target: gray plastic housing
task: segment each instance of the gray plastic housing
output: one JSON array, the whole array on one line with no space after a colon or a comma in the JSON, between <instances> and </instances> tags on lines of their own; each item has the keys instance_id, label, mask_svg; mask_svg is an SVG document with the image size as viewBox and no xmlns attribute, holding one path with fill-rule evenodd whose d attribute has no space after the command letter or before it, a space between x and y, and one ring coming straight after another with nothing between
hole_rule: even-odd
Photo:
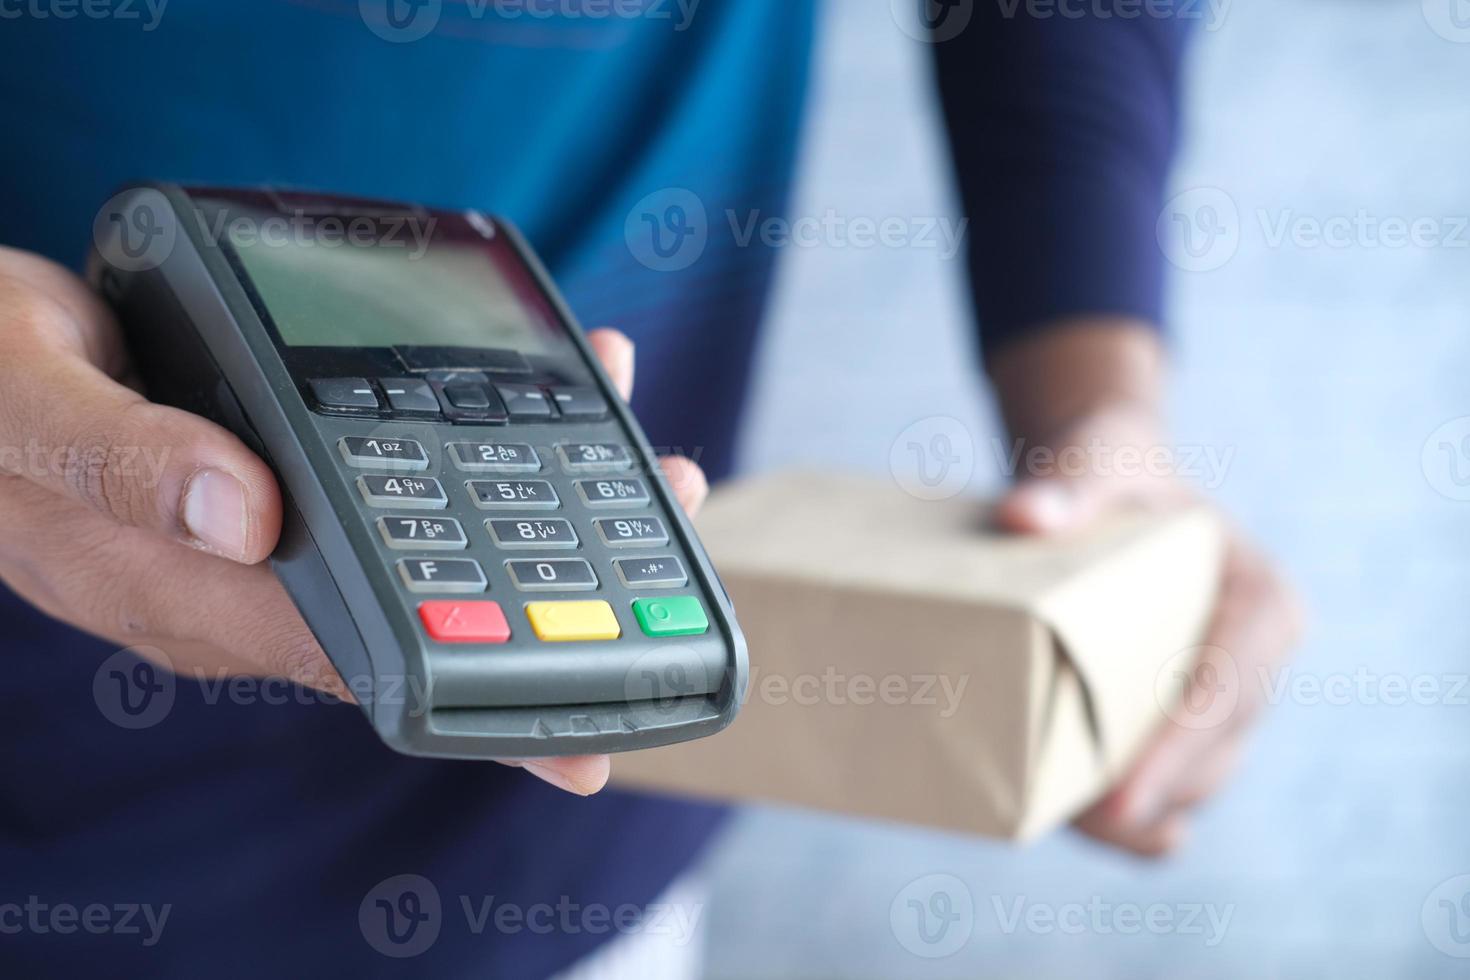
<instances>
[{"instance_id":1,"label":"gray plastic housing","mask_svg":"<svg viewBox=\"0 0 1470 980\"><path fill-rule=\"evenodd\" d=\"M127 188L108 203L121 228L145 214L159 246L140 256L100 221L87 276L117 312L151 398L206 416L231 430L273 467L285 500L285 523L271 566L383 741L406 754L462 758L536 757L635 750L711 735L731 723L742 702L748 675L746 646L724 588L659 469L645 435L609 381L544 269L509 222L475 214L475 224L508 237L560 319L611 411L603 421L480 425L325 416L311 410L252 301L252 294L217 243L189 191L173 184L145 184ZM503 562L526 556L497 550L482 522L497 515L476 508L463 483L489 476L457 470L444 445L486 437L536 446L544 471L515 475L552 481L562 508L539 516L572 519L581 542L572 556L589 559L600 581L596 591L520 593L510 582ZM429 640L415 612L422 596L408 592L392 564L417 552L389 550L374 524L377 516L409 513L457 518L472 543L466 551L417 555L475 558L490 581L483 598L498 600L511 624L511 640L502 644L442 644ZM561 473L552 445L583 441L620 442L631 448L652 501L639 513L659 516L670 534L669 544L648 551L607 549L591 529L592 517L617 516L617 511L584 511L571 483L587 475ZM347 468L336 444L342 435L412 438L430 455L425 475L440 479L451 502L448 509L426 513L368 508L353 481L364 471ZM632 599L668 592L628 590L612 570L611 559L654 553L679 557L690 579L677 593L698 596L710 628L698 636L646 638L631 611ZM522 611L526 601L605 598L615 611L623 634L617 640L549 643L537 640Z\"/></svg>"}]
</instances>

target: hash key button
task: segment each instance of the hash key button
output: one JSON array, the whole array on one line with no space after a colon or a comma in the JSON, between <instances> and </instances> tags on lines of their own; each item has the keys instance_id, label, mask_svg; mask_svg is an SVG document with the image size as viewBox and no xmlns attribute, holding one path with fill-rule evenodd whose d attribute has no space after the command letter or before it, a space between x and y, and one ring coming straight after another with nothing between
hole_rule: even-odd
<instances>
[{"instance_id":1,"label":"hash key button","mask_svg":"<svg viewBox=\"0 0 1470 980\"><path fill-rule=\"evenodd\" d=\"M362 475L357 478L357 485L367 503L375 507L393 507L411 509L444 509L448 502L444 489L436 479L425 477L407 477L380 475Z\"/></svg>"},{"instance_id":2,"label":"hash key button","mask_svg":"<svg viewBox=\"0 0 1470 980\"><path fill-rule=\"evenodd\" d=\"M687 575L678 558L671 556L648 558L626 558L615 561L615 567L624 584L631 589L681 587L688 583Z\"/></svg>"},{"instance_id":3,"label":"hash key button","mask_svg":"<svg viewBox=\"0 0 1470 980\"><path fill-rule=\"evenodd\" d=\"M539 560L529 559L506 561L506 567L516 587L524 591L557 590L588 590L597 588L598 582L595 572L587 561L580 559L553 559Z\"/></svg>"},{"instance_id":4,"label":"hash key button","mask_svg":"<svg viewBox=\"0 0 1470 980\"><path fill-rule=\"evenodd\" d=\"M469 559L416 559L401 559L398 563L399 573L406 587L413 592L426 593L479 593L485 590L487 582L483 571L477 562Z\"/></svg>"},{"instance_id":5,"label":"hash key button","mask_svg":"<svg viewBox=\"0 0 1470 980\"><path fill-rule=\"evenodd\" d=\"M376 438L345 436L338 441L339 451L349 466L414 471L424 471L428 465L427 456L421 444L410 439Z\"/></svg>"}]
</instances>

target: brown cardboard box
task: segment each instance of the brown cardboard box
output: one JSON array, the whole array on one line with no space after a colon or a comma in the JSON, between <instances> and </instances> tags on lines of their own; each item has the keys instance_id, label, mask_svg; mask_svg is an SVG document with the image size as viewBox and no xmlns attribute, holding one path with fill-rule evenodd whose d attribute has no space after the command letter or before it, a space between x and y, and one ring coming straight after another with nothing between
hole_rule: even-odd
<instances>
[{"instance_id":1,"label":"brown cardboard box","mask_svg":"<svg viewBox=\"0 0 1470 980\"><path fill-rule=\"evenodd\" d=\"M738 801L780 803L1022 840L1043 833L1081 810L1121 772L1170 707L1211 608L1223 539L1214 517L1202 508L1165 515L1126 514L1082 535L1056 540L1010 537L987 530L983 506L974 500L918 501L887 480L812 474L781 474L726 486L712 496L698 522L700 533L731 594L750 646L751 681L745 706L732 728L708 739L615 757L613 779L626 786Z\"/></svg>"}]
</instances>

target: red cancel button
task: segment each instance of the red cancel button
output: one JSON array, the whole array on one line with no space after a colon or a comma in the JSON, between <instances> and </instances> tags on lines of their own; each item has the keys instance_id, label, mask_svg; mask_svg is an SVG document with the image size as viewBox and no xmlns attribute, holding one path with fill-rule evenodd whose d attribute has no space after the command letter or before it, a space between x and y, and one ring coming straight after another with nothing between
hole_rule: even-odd
<instances>
[{"instance_id":1,"label":"red cancel button","mask_svg":"<svg viewBox=\"0 0 1470 980\"><path fill-rule=\"evenodd\" d=\"M441 642L482 643L504 643L510 638L510 628L499 604L493 601L434 600L421 603L418 608L419 616L431 638Z\"/></svg>"}]
</instances>

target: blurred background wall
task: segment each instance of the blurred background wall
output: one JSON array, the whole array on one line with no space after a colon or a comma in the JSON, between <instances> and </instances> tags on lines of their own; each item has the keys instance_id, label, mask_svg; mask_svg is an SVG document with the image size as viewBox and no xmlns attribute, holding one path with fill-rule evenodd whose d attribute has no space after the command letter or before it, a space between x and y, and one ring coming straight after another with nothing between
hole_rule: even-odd
<instances>
[{"instance_id":1,"label":"blurred background wall","mask_svg":"<svg viewBox=\"0 0 1470 980\"><path fill-rule=\"evenodd\" d=\"M1177 370L1174 394L1178 443L1234 453L1214 493L1286 566L1311 605L1311 631L1234 784L1195 824L1192 838L1174 859L1150 864L1107 852L1065 832L1023 851L974 840L770 810L745 812L709 861L712 977L1448 977L1470 973L1470 877L1470 809L1470 556L1470 227L1470 3L1457 0L1232 0L1199 34L1190 67L1186 141L1165 223L1193 230L1192 251L1165 237L1175 267L1171 303ZM814 462L884 474L895 438L910 424L935 415L959 418L972 439L976 490L1000 485L990 405L978 386L959 261L933 248L787 247L743 456L747 471ZM956 218L924 45L898 30L886 2L830 2L796 216ZM972 899L969 939L947 959L915 956L890 924L890 908L918 878L954 875ZM1014 910L1038 905L1062 915L1081 904L1084 929L1011 927ZM1127 908L1169 910L1174 928L1125 934ZM1419 228L1410 243L1397 221Z\"/></svg>"}]
</instances>

